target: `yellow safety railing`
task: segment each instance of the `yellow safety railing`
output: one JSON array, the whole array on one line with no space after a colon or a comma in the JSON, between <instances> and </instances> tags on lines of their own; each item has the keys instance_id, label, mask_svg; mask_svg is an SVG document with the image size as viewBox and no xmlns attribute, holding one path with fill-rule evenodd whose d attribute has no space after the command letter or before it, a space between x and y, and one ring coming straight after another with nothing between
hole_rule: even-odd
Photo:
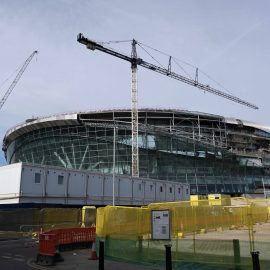
<instances>
[{"instance_id":1,"label":"yellow safety railing","mask_svg":"<svg viewBox=\"0 0 270 270\"><path fill-rule=\"evenodd\" d=\"M170 210L171 216L171 235L175 238L184 234L202 231L206 232L221 229L233 229L247 227L251 224L267 222L269 214L269 208L270 202L266 201L252 201L240 198L235 200L239 201L236 205L230 205L227 201L222 205L204 200L196 202L192 201L187 202L155 203L148 205L148 207L137 207L107 206L103 208L99 208L97 212L97 235L103 237L108 236L117 238L122 237L135 238L151 234L151 210L164 209Z\"/></svg>"},{"instance_id":2,"label":"yellow safety railing","mask_svg":"<svg viewBox=\"0 0 270 270\"><path fill-rule=\"evenodd\" d=\"M96 231L98 240L103 239L105 242L105 256L115 259L139 263L164 263L164 244L171 243L172 257L174 264L181 266L181 263L194 263L210 265L216 269L220 269L228 266L232 268L237 267L240 269L252 269L252 264L250 252L259 250L261 255L261 269L268 269L269 264L270 236L269 210L270 204L270 200L252 200L245 198L232 198L220 197L217 199L211 198L207 200L196 200L181 202L152 203L147 206L141 207L108 206L97 209ZM152 239L152 229L151 210L163 210L161 209L170 211L170 240L162 241Z\"/></svg>"}]
</instances>

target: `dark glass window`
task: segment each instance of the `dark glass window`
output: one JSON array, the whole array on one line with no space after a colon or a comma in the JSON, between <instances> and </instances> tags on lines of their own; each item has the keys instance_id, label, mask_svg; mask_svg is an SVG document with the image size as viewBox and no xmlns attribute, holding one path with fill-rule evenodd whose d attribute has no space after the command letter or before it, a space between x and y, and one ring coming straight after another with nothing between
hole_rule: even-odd
<instances>
[{"instance_id":1,"label":"dark glass window","mask_svg":"<svg viewBox=\"0 0 270 270\"><path fill-rule=\"evenodd\" d=\"M34 178L35 182L36 183L40 183L41 181L41 174L39 173L35 173L35 180Z\"/></svg>"},{"instance_id":2,"label":"dark glass window","mask_svg":"<svg viewBox=\"0 0 270 270\"><path fill-rule=\"evenodd\" d=\"M63 184L64 176L62 175L58 175L58 185L62 185Z\"/></svg>"}]
</instances>

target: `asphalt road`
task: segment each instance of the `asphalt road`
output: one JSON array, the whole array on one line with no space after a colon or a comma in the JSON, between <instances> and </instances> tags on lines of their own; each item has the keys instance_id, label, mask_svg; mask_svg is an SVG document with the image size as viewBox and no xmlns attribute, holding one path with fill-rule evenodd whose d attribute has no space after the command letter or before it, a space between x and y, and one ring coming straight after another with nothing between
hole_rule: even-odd
<instances>
[{"instance_id":1,"label":"asphalt road","mask_svg":"<svg viewBox=\"0 0 270 270\"><path fill-rule=\"evenodd\" d=\"M35 240L29 239L21 239L19 240L8 240L0 241L0 269L3 270L27 270L31 269L34 270L33 265L31 265L31 260L32 260L36 257L37 251L37 244Z\"/></svg>"}]
</instances>

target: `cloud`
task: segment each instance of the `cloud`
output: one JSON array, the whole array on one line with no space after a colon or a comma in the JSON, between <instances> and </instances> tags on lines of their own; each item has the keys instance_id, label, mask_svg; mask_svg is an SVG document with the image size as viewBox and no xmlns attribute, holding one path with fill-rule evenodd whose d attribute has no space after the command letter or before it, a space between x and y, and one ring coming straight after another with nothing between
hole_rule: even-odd
<instances>
[{"instance_id":1,"label":"cloud","mask_svg":"<svg viewBox=\"0 0 270 270\"><path fill-rule=\"evenodd\" d=\"M219 58L231 51L231 50L237 46L237 44L241 42L242 40L253 32L266 22L268 21L270 17L268 16L250 26L249 26L241 33L238 36L234 38L223 47L208 61L204 64L204 66L208 66L209 65L217 62Z\"/></svg>"}]
</instances>

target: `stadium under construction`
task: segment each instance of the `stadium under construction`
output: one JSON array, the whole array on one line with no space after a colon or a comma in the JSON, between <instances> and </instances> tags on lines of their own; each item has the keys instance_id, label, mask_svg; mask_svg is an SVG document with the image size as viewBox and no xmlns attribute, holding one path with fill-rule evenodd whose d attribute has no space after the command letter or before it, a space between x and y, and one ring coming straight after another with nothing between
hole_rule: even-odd
<instances>
[{"instance_id":1,"label":"stadium under construction","mask_svg":"<svg viewBox=\"0 0 270 270\"><path fill-rule=\"evenodd\" d=\"M156 179L165 183L172 183L175 190L177 183L188 185L192 194L227 193L235 196L245 193L253 193L257 190L267 188L270 184L270 127L241 120L211 114L171 109L147 109L139 109L138 117L139 175L141 179ZM29 119L24 122L8 130L3 141L3 149L8 164L21 162L33 165L53 166L62 169L109 175L115 174L130 177L132 169L131 151L132 147L131 114L130 109L116 109L54 115L47 117ZM170 187L168 193L172 192Z\"/></svg>"}]
</instances>

